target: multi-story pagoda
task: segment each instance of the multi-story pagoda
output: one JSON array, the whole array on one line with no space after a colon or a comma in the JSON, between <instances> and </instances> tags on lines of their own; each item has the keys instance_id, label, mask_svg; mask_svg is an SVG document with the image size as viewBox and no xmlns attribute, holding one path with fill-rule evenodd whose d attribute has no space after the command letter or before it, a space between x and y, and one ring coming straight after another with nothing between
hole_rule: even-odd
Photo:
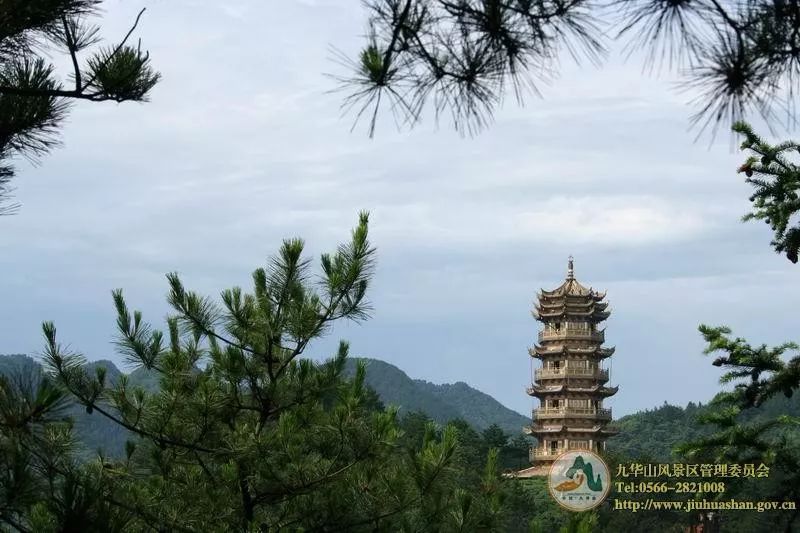
<instances>
[{"instance_id":1,"label":"multi-story pagoda","mask_svg":"<svg viewBox=\"0 0 800 533\"><path fill-rule=\"evenodd\" d=\"M532 386L527 389L528 394L538 399L540 406L533 410L533 424L525 431L537 438L537 445L531 449L530 458L534 466L519 474L538 475L547 474L550 465L558 455L568 450L583 449L599 452L604 451L606 439L618 431L606 425L612 420L611 410L604 406L603 400L617 393L618 387L606 386L610 375L601 363L615 352L613 347L603 347L605 336L599 325L609 317L608 303L604 302L605 294L583 286L574 277L573 260L570 256L566 280L561 286L551 291L541 290L533 315L544 326L538 335L538 344L529 350L531 357L541 360L541 368L535 369Z\"/></svg>"}]
</instances>

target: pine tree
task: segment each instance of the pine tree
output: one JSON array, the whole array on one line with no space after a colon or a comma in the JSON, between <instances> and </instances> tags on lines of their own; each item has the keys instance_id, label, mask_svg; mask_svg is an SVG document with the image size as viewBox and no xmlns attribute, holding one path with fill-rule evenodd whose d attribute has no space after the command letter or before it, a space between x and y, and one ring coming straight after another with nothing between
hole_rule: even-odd
<instances>
[{"instance_id":1,"label":"pine tree","mask_svg":"<svg viewBox=\"0 0 800 533\"><path fill-rule=\"evenodd\" d=\"M322 276L314 280L300 239L287 239L268 267L254 271L252 293L236 288L222 291L221 304L186 289L177 275L169 274L169 302L173 310L164 333L145 322L140 312L130 310L120 290L113 293L117 316L117 350L131 365L156 371L160 376L160 391L151 394L130 385L125 375L110 385L103 365L87 373L83 355L66 351L58 342L54 324L44 323L45 361L62 388L94 416L107 417L134 433L122 461L100 457L83 467L29 470L28 463L8 458L9 470L21 472L19 486L33 487L51 482L82 496L70 499L51 497L21 501L0 519L23 531L63 531L68 516L113 529L124 523L125 530L191 531L500 531L503 492L499 479L496 452L483 461L485 472L475 483L464 483L464 471L459 468L458 431L453 425L438 431L429 422L417 449L403 447L395 408L380 410L364 385L365 368L360 364L352 381L342 377L349 346L343 341L334 357L321 365L304 356L308 347L340 320L365 320L370 308L365 296L371 277L375 252L368 240L368 217L364 212L350 242L321 257ZM42 461L59 454L42 453ZM8 407L0 395L0 407Z\"/></svg>"},{"instance_id":2,"label":"pine tree","mask_svg":"<svg viewBox=\"0 0 800 533\"><path fill-rule=\"evenodd\" d=\"M583 58L599 65L607 51L606 35L616 32L617 39L630 37L626 45L629 51L646 50L646 68L667 67L685 75L685 86L700 91L691 121L702 130L713 123L714 129L725 121L735 122L754 110L771 119L783 89L789 89L791 99L799 81L800 57L800 5L796 2L761 0L742 2L731 0L616 0L606 3L583 0L365 0L369 29L364 47L355 60L340 51L338 60L351 74L336 77L345 93L344 108L355 110L356 122L366 113L372 136L380 107L388 105L401 121L414 125L427 111L436 115L449 114L457 131L474 133L490 123L494 111L510 91L520 103L528 92L537 93L537 82L552 78L561 52L565 50L577 61Z\"/></svg>"},{"instance_id":3,"label":"pine tree","mask_svg":"<svg viewBox=\"0 0 800 533\"><path fill-rule=\"evenodd\" d=\"M6 0L0 3L0 215L13 213L19 205L9 202L12 192L11 181L15 171L9 160L17 154L35 161L58 144L58 132L67 113L70 101L144 101L161 76L150 67L149 54L141 49L141 43L134 46L128 42L144 11L140 12L127 35L115 46L100 46L99 28L89 22L98 12L103 0ZM58 50L71 58L72 70L66 84L59 80L55 68L48 60L44 51Z\"/></svg>"},{"instance_id":4,"label":"pine tree","mask_svg":"<svg viewBox=\"0 0 800 533\"><path fill-rule=\"evenodd\" d=\"M501 428L496 424L492 424L482 432L482 436L487 446L491 448L504 449L508 443L509 436L505 434Z\"/></svg>"}]
</instances>

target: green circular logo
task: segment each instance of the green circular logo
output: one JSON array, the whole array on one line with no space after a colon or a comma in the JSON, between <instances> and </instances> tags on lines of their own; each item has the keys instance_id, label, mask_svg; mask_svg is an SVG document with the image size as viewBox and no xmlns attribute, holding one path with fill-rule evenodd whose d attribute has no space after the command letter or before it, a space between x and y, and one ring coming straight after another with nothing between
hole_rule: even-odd
<instances>
[{"instance_id":1,"label":"green circular logo","mask_svg":"<svg viewBox=\"0 0 800 533\"><path fill-rule=\"evenodd\" d=\"M610 490L610 475L608 467L601 457L589 450L570 450L557 457L550 469L548 476L548 488L554 499L563 507L569 510L578 512L589 510L601 504L607 496Z\"/></svg>"}]
</instances>

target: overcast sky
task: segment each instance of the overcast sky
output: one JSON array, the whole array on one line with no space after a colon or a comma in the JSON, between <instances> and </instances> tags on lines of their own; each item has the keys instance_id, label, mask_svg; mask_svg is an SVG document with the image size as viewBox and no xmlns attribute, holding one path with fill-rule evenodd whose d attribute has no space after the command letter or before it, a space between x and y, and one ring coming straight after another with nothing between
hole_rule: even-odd
<instances>
[{"instance_id":1,"label":"overcast sky","mask_svg":"<svg viewBox=\"0 0 800 533\"><path fill-rule=\"evenodd\" d=\"M743 159L724 132L711 148L688 131L689 95L675 92L673 79L641 76L641 62L623 62L617 49L603 69L562 63L561 77L521 108L509 100L489 130L474 138L460 138L445 122L437 129L430 119L411 131L398 132L389 121L371 141L362 127L351 133L352 115L342 118L333 82L322 74L343 72L331 59L331 44L355 56L365 20L359 0L208 1L107 0L103 34L115 40L144 5L148 8L138 33L164 77L147 104L76 104L63 133L64 146L34 168L22 163L16 184L21 213L0 220L0 353L36 353L42 349L41 321L55 320L61 341L93 358L120 361L112 347L115 316L109 291L122 287L130 304L159 325L167 312L165 272L179 271L188 287L211 294L233 285L248 285L250 272L265 263L284 237L301 236L314 256L347 239L361 209L371 210L371 237L378 249L378 267L371 294L375 316L364 324L335 327L331 337L311 347L314 358L330 356L339 337L350 340L352 354L384 359L414 377L436 382L464 381L526 415L534 402L525 394L532 366L526 349L534 343L538 325L529 314L537 289L557 287L564 279L568 254L574 255L576 276L583 284L607 291L613 314L607 324L607 343L616 346L611 377L621 390L609 403L616 417L669 402L708 401L718 389L719 372L702 353L698 323L726 324L753 342L779 343L796 335L797 269L770 249L770 231L763 223L741 223L750 189L735 171Z\"/></svg>"}]
</instances>

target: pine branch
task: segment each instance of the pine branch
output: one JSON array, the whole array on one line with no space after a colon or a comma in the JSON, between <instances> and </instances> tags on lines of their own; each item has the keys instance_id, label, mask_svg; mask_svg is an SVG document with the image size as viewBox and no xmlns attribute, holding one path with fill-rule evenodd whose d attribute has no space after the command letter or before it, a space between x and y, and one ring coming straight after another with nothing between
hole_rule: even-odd
<instances>
[{"instance_id":1,"label":"pine branch","mask_svg":"<svg viewBox=\"0 0 800 533\"><path fill-rule=\"evenodd\" d=\"M746 175L746 182L754 186L755 193L749 198L753 205L753 211L744 216L743 220L763 220L774 230L774 237L771 243L776 252L785 254L792 263L797 263L800 250L800 223L790 226L793 217L800 213L800 168L785 157L800 152L800 144L793 141L786 141L776 146L765 143L745 122L739 122L734 125L734 131L745 137L741 149L752 153L738 171Z\"/></svg>"},{"instance_id":2,"label":"pine branch","mask_svg":"<svg viewBox=\"0 0 800 533\"><path fill-rule=\"evenodd\" d=\"M72 59L76 83L75 90L65 90L53 88L22 87L0 83L0 95L7 95L37 98L65 98L98 102L111 100L122 101L129 99L138 99L134 97L120 99L119 95L110 94L102 90L102 86L93 91L89 91L89 87L96 87L95 82L102 71L116 59L124 48L128 40L138 25L140 20L147 8L143 8L138 14L132 26L118 45L100 61L96 61L93 75L87 79L86 83L81 85L81 72L77 61L75 43L75 36L72 34L65 16L60 17L64 28L67 47Z\"/></svg>"},{"instance_id":3,"label":"pine branch","mask_svg":"<svg viewBox=\"0 0 800 533\"><path fill-rule=\"evenodd\" d=\"M107 64L113 60L118 55L125 45L130 37L133 33L138 25L140 20L146 9L147 8L142 8L135 19L134 23L123 38L108 56L105 62ZM81 88L80 92L84 91L94 83L97 77L97 72L91 78L87 80L86 84Z\"/></svg>"},{"instance_id":4,"label":"pine branch","mask_svg":"<svg viewBox=\"0 0 800 533\"><path fill-rule=\"evenodd\" d=\"M35 161L58 144L57 135L70 101L106 102L146 101L149 93L160 79L160 74L151 68L149 54L126 44L138 25L145 10L141 10L122 41L110 50L101 50L89 58L87 75L82 72L78 58L78 52L96 43L97 28L81 24L81 18L96 13L101 0L49 0L45 2L32 2L24 0L10 0L0 5L0 215L14 214L19 206L8 202L11 190L8 184L13 176L13 167L1 163L17 154ZM71 60L74 89L68 90L56 79L54 68L40 51L42 42L65 48Z\"/></svg>"},{"instance_id":5,"label":"pine branch","mask_svg":"<svg viewBox=\"0 0 800 533\"><path fill-rule=\"evenodd\" d=\"M687 77L683 88L701 92L693 104L698 108L689 120L699 129L698 138L710 124L715 134L720 123L739 120L754 111L771 120L777 104L783 106L792 119L794 112L779 99L781 88L797 89L800 82L800 5L796 2L775 3L764 0L735 5L721 0L617 0L603 6L584 0L366 0L370 31L357 59L350 60L338 51L336 60L353 75L333 77L346 94L342 106L345 111L355 110L355 123L367 115L369 137L374 135L379 109L388 105L393 113L400 112L411 127L419 121L429 99L437 122L441 111L450 110L456 131L473 134L487 125L510 84L518 101L522 104L526 87L538 95L532 78L549 78L560 48L566 48L577 62L584 55L597 65L605 55L605 22L622 27L616 38L631 35L627 51L646 50L645 68L669 58L669 67ZM689 58L690 69L681 69L682 58Z\"/></svg>"},{"instance_id":6,"label":"pine branch","mask_svg":"<svg viewBox=\"0 0 800 533\"><path fill-rule=\"evenodd\" d=\"M703 353L708 354L721 351L728 355L717 357L712 364L726 368L733 369L720 379L723 383L744 378L744 382L737 383L735 390L739 392L738 402L742 408L757 407L776 394L782 393L789 398L800 385L800 373L797 368L800 363L800 355L796 355L788 363L781 360L784 353L790 350L797 352L800 348L797 343L789 342L770 349L765 344L755 349L742 338L730 339L731 330L726 327L710 327L702 324L699 329L708 345ZM765 373L767 378L761 378Z\"/></svg>"}]
</instances>

